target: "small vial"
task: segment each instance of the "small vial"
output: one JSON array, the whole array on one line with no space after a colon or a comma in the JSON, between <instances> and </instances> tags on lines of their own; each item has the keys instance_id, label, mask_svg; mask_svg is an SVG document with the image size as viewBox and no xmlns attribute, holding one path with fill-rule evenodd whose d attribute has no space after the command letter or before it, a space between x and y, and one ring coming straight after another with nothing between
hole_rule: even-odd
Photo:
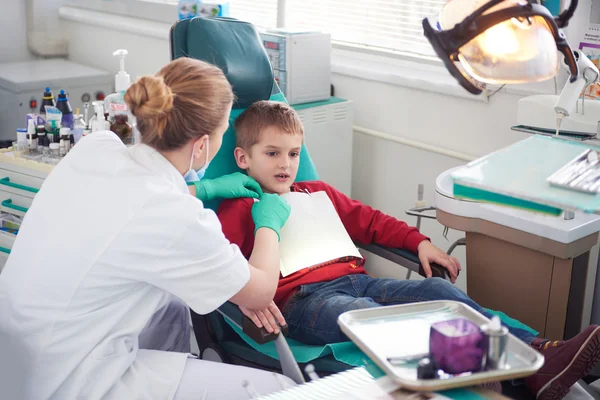
<instances>
[{"instance_id":1,"label":"small vial","mask_svg":"<svg viewBox=\"0 0 600 400\"><path fill-rule=\"evenodd\" d=\"M43 125L38 125L36 128L36 132L38 136L38 150L43 153L44 143L46 139L46 133L45 129Z\"/></svg>"},{"instance_id":2,"label":"small vial","mask_svg":"<svg viewBox=\"0 0 600 400\"><path fill-rule=\"evenodd\" d=\"M27 141L28 149L30 154L37 154L38 152L38 135L35 131L34 133L28 133L27 136Z\"/></svg>"},{"instance_id":3,"label":"small vial","mask_svg":"<svg viewBox=\"0 0 600 400\"><path fill-rule=\"evenodd\" d=\"M60 143L59 141L60 155L62 156L66 155L70 149L70 129L68 128L61 128L60 131Z\"/></svg>"},{"instance_id":4,"label":"small vial","mask_svg":"<svg viewBox=\"0 0 600 400\"><path fill-rule=\"evenodd\" d=\"M34 123L33 119L29 119L28 122L27 134L26 139L27 137L27 143L28 153L34 155L38 153L38 138L36 129L36 125Z\"/></svg>"},{"instance_id":5,"label":"small vial","mask_svg":"<svg viewBox=\"0 0 600 400\"><path fill-rule=\"evenodd\" d=\"M27 149L27 129L23 129L19 128L18 130L17 128L17 139L18 147L16 150L20 152L25 152Z\"/></svg>"},{"instance_id":6,"label":"small vial","mask_svg":"<svg viewBox=\"0 0 600 400\"><path fill-rule=\"evenodd\" d=\"M60 157L60 144L55 142L49 144L50 155L56 157Z\"/></svg>"},{"instance_id":7,"label":"small vial","mask_svg":"<svg viewBox=\"0 0 600 400\"><path fill-rule=\"evenodd\" d=\"M46 137L48 141L48 144L54 143L55 141L55 135L53 130L46 130Z\"/></svg>"}]
</instances>

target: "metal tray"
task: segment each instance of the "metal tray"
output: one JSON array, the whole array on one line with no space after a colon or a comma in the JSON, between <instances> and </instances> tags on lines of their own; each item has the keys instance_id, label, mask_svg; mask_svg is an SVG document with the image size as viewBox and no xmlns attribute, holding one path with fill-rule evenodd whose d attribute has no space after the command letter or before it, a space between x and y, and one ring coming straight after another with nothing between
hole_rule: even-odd
<instances>
[{"instance_id":1,"label":"metal tray","mask_svg":"<svg viewBox=\"0 0 600 400\"><path fill-rule=\"evenodd\" d=\"M349 311L342 314L338 319L341 330L391 378L404 388L415 391L435 391L475 385L495 381L515 379L531 375L538 371L544 363L544 356L509 333L507 367L500 370L492 370L456 375L447 375L441 379L423 380L417 378L417 362L429 353L429 335L431 323L463 317L468 319L479 325L487 323L489 319L463 303L452 301L430 301L403 305L389 306ZM393 365L388 359L394 358Z\"/></svg>"}]
</instances>

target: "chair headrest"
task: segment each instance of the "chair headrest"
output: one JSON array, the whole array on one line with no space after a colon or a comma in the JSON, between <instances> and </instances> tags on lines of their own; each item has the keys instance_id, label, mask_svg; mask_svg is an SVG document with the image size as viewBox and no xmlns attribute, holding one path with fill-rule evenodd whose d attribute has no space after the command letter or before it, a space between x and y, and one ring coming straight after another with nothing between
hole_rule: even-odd
<instances>
[{"instance_id":1,"label":"chair headrest","mask_svg":"<svg viewBox=\"0 0 600 400\"><path fill-rule=\"evenodd\" d=\"M212 18L196 17L191 19L177 22L171 29L171 51L173 59L184 56L208 62L221 68L229 81L237 98L233 108L246 108L253 103L260 100L268 100L271 96L274 80L273 72L269 59L256 29L252 24L234 19L228 18Z\"/></svg>"}]
</instances>

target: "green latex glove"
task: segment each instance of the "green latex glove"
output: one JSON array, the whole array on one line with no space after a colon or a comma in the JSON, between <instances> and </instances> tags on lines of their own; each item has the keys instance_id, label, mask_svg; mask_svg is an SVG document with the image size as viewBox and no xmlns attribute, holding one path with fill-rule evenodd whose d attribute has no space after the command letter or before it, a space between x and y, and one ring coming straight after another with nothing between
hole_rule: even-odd
<instances>
[{"instance_id":1,"label":"green latex glove","mask_svg":"<svg viewBox=\"0 0 600 400\"><path fill-rule=\"evenodd\" d=\"M276 194L265 194L262 195L260 202L255 202L252 208L252 215L255 226L255 233L260 228L264 227L269 228L275 231L280 239L280 230L284 225L290 214L291 208L287 202L281 197Z\"/></svg>"},{"instance_id":2,"label":"green latex glove","mask_svg":"<svg viewBox=\"0 0 600 400\"><path fill-rule=\"evenodd\" d=\"M226 175L213 179L209 179L192 182L188 182L188 186L194 185L196 190L196 197L202 201L208 201L220 198L226 199L247 197L254 198L260 198L262 195L262 190L259 184L252 178L240 172L237 172L232 174Z\"/></svg>"}]
</instances>

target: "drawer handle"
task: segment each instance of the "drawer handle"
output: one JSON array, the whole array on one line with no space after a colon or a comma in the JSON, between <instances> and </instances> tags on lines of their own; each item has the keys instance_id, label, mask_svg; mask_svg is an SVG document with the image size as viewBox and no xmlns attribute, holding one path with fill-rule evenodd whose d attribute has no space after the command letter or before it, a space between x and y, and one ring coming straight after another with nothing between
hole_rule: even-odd
<instances>
[{"instance_id":1,"label":"drawer handle","mask_svg":"<svg viewBox=\"0 0 600 400\"><path fill-rule=\"evenodd\" d=\"M11 250L0 246L0 252L7 253L5 254L10 254L11 252Z\"/></svg>"},{"instance_id":2,"label":"drawer handle","mask_svg":"<svg viewBox=\"0 0 600 400\"><path fill-rule=\"evenodd\" d=\"M3 185L30 192L34 193L38 193L39 189L11 182L9 177L5 177L0 179L0 185Z\"/></svg>"},{"instance_id":3,"label":"drawer handle","mask_svg":"<svg viewBox=\"0 0 600 400\"><path fill-rule=\"evenodd\" d=\"M19 211L25 213L28 211L28 208L16 205L12 203L12 199L6 199L0 203L3 206L7 208Z\"/></svg>"}]
</instances>

